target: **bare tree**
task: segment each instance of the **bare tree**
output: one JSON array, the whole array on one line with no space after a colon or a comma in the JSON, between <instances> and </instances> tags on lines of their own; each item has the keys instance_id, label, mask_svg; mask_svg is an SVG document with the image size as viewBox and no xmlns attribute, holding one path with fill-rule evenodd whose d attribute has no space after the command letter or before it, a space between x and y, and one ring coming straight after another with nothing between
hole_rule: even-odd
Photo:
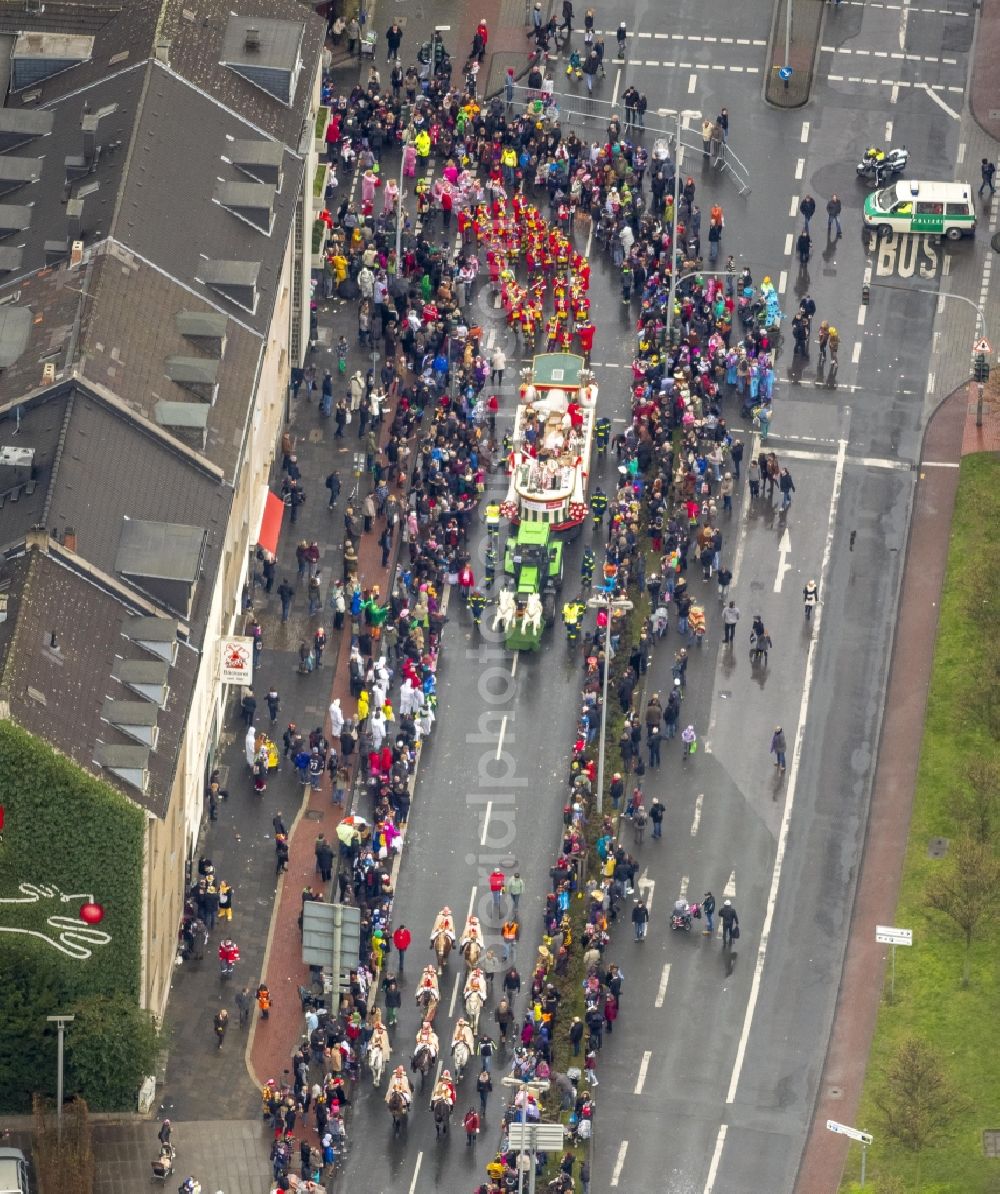
<instances>
[{"instance_id":1,"label":"bare tree","mask_svg":"<svg viewBox=\"0 0 1000 1194\"><path fill-rule=\"evenodd\" d=\"M977 756L970 761L966 769L967 786L957 793L955 815L971 838L978 843L985 844L995 841L1000 820L1000 760L987 756Z\"/></svg>"},{"instance_id":2,"label":"bare tree","mask_svg":"<svg viewBox=\"0 0 1000 1194\"><path fill-rule=\"evenodd\" d=\"M936 1053L923 1041L914 1036L904 1039L886 1071L884 1082L874 1098L875 1104L882 1114L886 1134L909 1151L918 1152L946 1129L967 1108L967 1100L954 1085Z\"/></svg>"},{"instance_id":3,"label":"bare tree","mask_svg":"<svg viewBox=\"0 0 1000 1194\"><path fill-rule=\"evenodd\" d=\"M928 905L951 919L963 933L965 944L962 979L962 987L969 985L970 951L974 936L981 921L995 918L997 900L1000 895L1000 859L990 843L982 843L969 838L962 838L955 843L945 869L929 881L926 896Z\"/></svg>"}]
</instances>

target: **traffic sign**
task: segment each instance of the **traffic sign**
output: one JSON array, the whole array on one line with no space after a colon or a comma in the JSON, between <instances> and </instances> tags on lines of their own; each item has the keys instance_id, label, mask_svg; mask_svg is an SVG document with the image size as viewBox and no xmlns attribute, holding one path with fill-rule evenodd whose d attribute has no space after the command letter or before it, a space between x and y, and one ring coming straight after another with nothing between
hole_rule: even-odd
<instances>
[{"instance_id":1,"label":"traffic sign","mask_svg":"<svg viewBox=\"0 0 1000 1194\"><path fill-rule=\"evenodd\" d=\"M792 77L793 69L791 66L786 65L778 68L778 75L781 80L787 82Z\"/></svg>"},{"instance_id":2,"label":"traffic sign","mask_svg":"<svg viewBox=\"0 0 1000 1194\"><path fill-rule=\"evenodd\" d=\"M973 349L973 354L984 354L989 355L991 352L991 347L987 338L984 336L975 342Z\"/></svg>"},{"instance_id":3,"label":"traffic sign","mask_svg":"<svg viewBox=\"0 0 1000 1194\"><path fill-rule=\"evenodd\" d=\"M876 943L905 946L913 946L912 930L880 925L876 925Z\"/></svg>"},{"instance_id":4,"label":"traffic sign","mask_svg":"<svg viewBox=\"0 0 1000 1194\"><path fill-rule=\"evenodd\" d=\"M826 1129L836 1134L842 1134L865 1145L871 1145L874 1137L870 1134L832 1120L828 1120L826 1124Z\"/></svg>"}]
</instances>

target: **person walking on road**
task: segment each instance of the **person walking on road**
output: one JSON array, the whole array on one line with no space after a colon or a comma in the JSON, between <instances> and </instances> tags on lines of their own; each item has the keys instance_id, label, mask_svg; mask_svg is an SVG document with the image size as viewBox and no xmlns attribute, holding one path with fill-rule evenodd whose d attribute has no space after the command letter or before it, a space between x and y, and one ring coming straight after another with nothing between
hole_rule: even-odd
<instances>
[{"instance_id":1,"label":"person walking on road","mask_svg":"<svg viewBox=\"0 0 1000 1194\"><path fill-rule=\"evenodd\" d=\"M815 580L810 579L803 589L804 615L807 622L811 621L811 616L818 602L818 588Z\"/></svg>"},{"instance_id":2,"label":"person walking on road","mask_svg":"<svg viewBox=\"0 0 1000 1194\"><path fill-rule=\"evenodd\" d=\"M732 645L735 640L736 627L740 617L740 611L736 606L734 600L730 600L728 604L723 611L722 618L724 629L724 644Z\"/></svg>"},{"instance_id":3,"label":"person walking on road","mask_svg":"<svg viewBox=\"0 0 1000 1194\"><path fill-rule=\"evenodd\" d=\"M779 477L779 488L782 495L780 509L785 512L791 504L792 500L791 496L795 489L794 483L788 468L782 468Z\"/></svg>"},{"instance_id":4,"label":"person walking on road","mask_svg":"<svg viewBox=\"0 0 1000 1194\"><path fill-rule=\"evenodd\" d=\"M716 904L715 897L709 889L704 895L701 903L701 907L706 919L706 927L703 931L703 935L712 935L714 928L714 916L716 908Z\"/></svg>"},{"instance_id":5,"label":"person walking on road","mask_svg":"<svg viewBox=\"0 0 1000 1194\"><path fill-rule=\"evenodd\" d=\"M506 884L507 893L511 899L515 917L518 911L519 901L524 890L524 882L520 875L519 871L515 871L512 877Z\"/></svg>"},{"instance_id":6,"label":"person walking on road","mask_svg":"<svg viewBox=\"0 0 1000 1194\"><path fill-rule=\"evenodd\" d=\"M488 1098L493 1089L491 1076L489 1070L484 1068L480 1073L477 1079L477 1091L480 1102L480 1114L481 1118L485 1123Z\"/></svg>"},{"instance_id":7,"label":"person walking on road","mask_svg":"<svg viewBox=\"0 0 1000 1194\"><path fill-rule=\"evenodd\" d=\"M657 839L662 838L662 826L665 813L665 807L658 797L654 797L649 809L649 818L652 824L652 838Z\"/></svg>"},{"instance_id":8,"label":"person walking on road","mask_svg":"<svg viewBox=\"0 0 1000 1194\"><path fill-rule=\"evenodd\" d=\"M739 936L739 919L737 913L730 900L726 898L719 913L719 918L722 925L723 947L730 946Z\"/></svg>"},{"instance_id":9,"label":"person walking on road","mask_svg":"<svg viewBox=\"0 0 1000 1194\"><path fill-rule=\"evenodd\" d=\"M564 46L568 46L572 31L572 22L574 15L572 0L563 0L562 5L562 22L558 29L565 34Z\"/></svg>"},{"instance_id":10,"label":"person walking on road","mask_svg":"<svg viewBox=\"0 0 1000 1194\"><path fill-rule=\"evenodd\" d=\"M489 884L492 897L493 907L494 912L499 916L501 908L501 903L505 888L505 876L503 871L499 868L495 868L489 875Z\"/></svg>"},{"instance_id":11,"label":"person walking on road","mask_svg":"<svg viewBox=\"0 0 1000 1194\"><path fill-rule=\"evenodd\" d=\"M815 200L810 194L806 194L801 201L799 206L799 210L803 217L804 221L804 231L808 234L810 230L810 221L815 212L816 206Z\"/></svg>"},{"instance_id":12,"label":"person walking on road","mask_svg":"<svg viewBox=\"0 0 1000 1194\"><path fill-rule=\"evenodd\" d=\"M804 268L808 262L811 249L811 238L807 227L798 236L796 244L800 267Z\"/></svg>"},{"instance_id":13,"label":"person walking on road","mask_svg":"<svg viewBox=\"0 0 1000 1194\"><path fill-rule=\"evenodd\" d=\"M769 752L775 756L775 761L774 765L782 775L786 769L786 739L782 728L779 724L775 729L772 738Z\"/></svg>"},{"instance_id":14,"label":"person walking on road","mask_svg":"<svg viewBox=\"0 0 1000 1194\"><path fill-rule=\"evenodd\" d=\"M828 219L827 233L828 241L841 238L842 234L840 222L840 217L842 209L842 203L837 194L835 192L828 201L826 207ZM831 230L836 226L836 238L831 237Z\"/></svg>"},{"instance_id":15,"label":"person walking on road","mask_svg":"<svg viewBox=\"0 0 1000 1194\"><path fill-rule=\"evenodd\" d=\"M229 1015L227 1009L220 1009L216 1014L214 1018L214 1031L217 1042L217 1049L221 1049L223 1044L228 1026Z\"/></svg>"},{"instance_id":16,"label":"person walking on road","mask_svg":"<svg viewBox=\"0 0 1000 1194\"><path fill-rule=\"evenodd\" d=\"M249 1024L253 1001L251 994L248 987L244 986L244 988L236 994L235 1001L238 1011L240 1031L245 1031Z\"/></svg>"},{"instance_id":17,"label":"person walking on road","mask_svg":"<svg viewBox=\"0 0 1000 1194\"><path fill-rule=\"evenodd\" d=\"M281 604L281 620L283 623L288 621L291 604L295 591L286 578L284 578L279 586L277 591Z\"/></svg>"},{"instance_id":18,"label":"person walking on road","mask_svg":"<svg viewBox=\"0 0 1000 1194\"><path fill-rule=\"evenodd\" d=\"M985 188L989 188L991 199L995 192L995 183L996 165L984 156L981 163L981 175L982 181L978 193L981 197Z\"/></svg>"},{"instance_id":19,"label":"person walking on road","mask_svg":"<svg viewBox=\"0 0 1000 1194\"><path fill-rule=\"evenodd\" d=\"M635 934L635 939L637 942L645 938L649 919L649 912L644 900L641 899L637 901L632 913L631 918Z\"/></svg>"},{"instance_id":20,"label":"person walking on road","mask_svg":"<svg viewBox=\"0 0 1000 1194\"><path fill-rule=\"evenodd\" d=\"M400 924L393 934L393 945L397 950L399 958L399 972L401 976L404 971L404 966L405 954L411 943L411 934L404 924Z\"/></svg>"}]
</instances>

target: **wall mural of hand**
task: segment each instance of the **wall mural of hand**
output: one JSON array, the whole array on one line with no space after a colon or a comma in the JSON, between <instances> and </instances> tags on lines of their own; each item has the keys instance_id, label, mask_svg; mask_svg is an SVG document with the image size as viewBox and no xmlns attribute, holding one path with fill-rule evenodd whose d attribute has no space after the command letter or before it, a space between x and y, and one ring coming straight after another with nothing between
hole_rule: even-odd
<instances>
[{"instance_id":1,"label":"wall mural of hand","mask_svg":"<svg viewBox=\"0 0 1000 1194\"><path fill-rule=\"evenodd\" d=\"M0 933L22 934L37 938L74 960L86 960L92 956L92 947L110 944L111 935L93 926L103 917L103 909L95 902L91 893L64 894L56 885L24 882L18 886L19 896L0 897ZM78 918L51 914L45 922L53 931L52 936L36 929L15 926L2 923L5 905L43 904L43 901L52 901L60 905L82 901Z\"/></svg>"}]
</instances>

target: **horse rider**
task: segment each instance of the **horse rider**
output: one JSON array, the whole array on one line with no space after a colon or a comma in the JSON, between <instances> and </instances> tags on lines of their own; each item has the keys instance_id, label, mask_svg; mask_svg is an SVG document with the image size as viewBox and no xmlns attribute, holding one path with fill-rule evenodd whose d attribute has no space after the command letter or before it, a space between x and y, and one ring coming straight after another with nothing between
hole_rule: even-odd
<instances>
[{"instance_id":1,"label":"horse rider","mask_svg":"<svg viewBox=\"0 0 1000 1194\"><path fill-rule=\"evenodd\" d=\"M455 1026L451 1047L453 1055L459 1042L464 1042L469 1052L470 1059L475 1054L475 1042L471 1027L467 1021L463 1018L459 1018Z\"/></svg>"},{"instance_id":2,"label":"horse rider","mask_svg":"<svg viewBox=\"0 0 1000 1194\"><path fill-rule=\"evenodd\" d=\"M435 967L431 964L424 968L422 975L415 994L415 1000L419 1004L422 994L429 990L435 1002L440 1002L440 998L439 989Z\"/></svg>"},{"instance_id":3,"label":"horse rider","mask_svg":"<svg viewBox=\"0 0 1000 1194\"><path fill-rule=\"evenodd\" d=\"M450 939L453 945L455 940L454 924L451 909L446 906L441 909L436 918L430 939L430 943L433 948L438 936L442 933L446 934Z\"/></svg>"},{"instance_id":4,"label":"horse rider","mask_svg":"<svg viewBox=\"0 0 1000 1194\"><path fill-rule=\"evenodd\" d=\"M404 1104L408 1108L412 1101L412 1093L408 1077L403 1066L399 1064L393 1072L385 1098L387 1105L391 1102L394 1094L401 1094Z\"/></svg>"},{"instance_id":5,"label":"horse rider","mask_svg":"<svg viewBox=\"0 0 1000 1194\"><path fill-rule=\"evenodd\" d=\"M432 1095L431 1102L436 1102L440 1099L446 1099L453 1107L457 1099L457 1092L449 1070L444 1070L434 1088Z\"/></svg>"},{"instance_id":6,"label":"horse rider","mask_svg":"<svg viewBox=\"0 0 1000 1194\"><path fill-rule=\"evenodd\" d=\"M478 917L474 915L470 915L467 920L460 942L460 949L463 949L474 940L481 948L485 945L481 926Z\"/></svg>"},{"instance_id":7,"label":"horse rider","mask_svg":"<svg viewBox=\"0 0 1000 1194\"><path fill-rule=\"evenodd\" d=\"M429 1049L431 1053L431 1061L436 1060L439 1053L439 1041L437 1035L433 1030L429 1022L424 1021L419 1029L415 1039L415 1054L425 1047Z\"/></svg>"},{"instance_id":8,"label":"horse rider","mask_svg":"<svg viewBox=\"0 0 1000 1194\"><path fill-rule=\"evenodd\" d=\"M478 993L485 1004L487 996L486 980L483 971L478 967L471 971L466 981L463 993L463 998L468 999L472 993Z\"/></svg>"},{"instance_id":9,"label":"horse rider","mask_svg":"<svg viewBox=\"0 0 1000 1194\"><path fill-rule=\"evenodd\" d=\"M376 1008L371 1037L369 1041L369 1050L380 1049L384 1058L387 1062L392 1051L387 1027L381 1022L380 1014Z\"/></svg>"}]
</instances>

